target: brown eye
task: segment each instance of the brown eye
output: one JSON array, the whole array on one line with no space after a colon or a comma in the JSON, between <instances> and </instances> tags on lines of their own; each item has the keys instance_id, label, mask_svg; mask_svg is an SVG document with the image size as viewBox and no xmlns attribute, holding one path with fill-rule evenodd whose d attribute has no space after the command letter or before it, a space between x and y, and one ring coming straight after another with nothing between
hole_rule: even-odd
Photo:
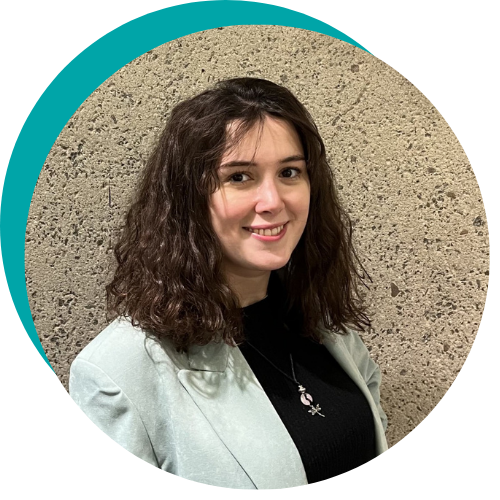
<instances>
[{"instance_id":1,"label":"brown eye","mask_svg":"<svg viewBox=\"0 0 500 500\"><path fill-rule=\"evenodd\" d=\"M294 178L300 175L300 170L296 168L288 168L284 170L283 170L281 174L283 177L288 178Z\"/></svg>"},{"instance_id":2,"label":"brown eye","mask_svg":"<svg viewBox=\"0 0 500 500\"><path fill-rule=\"evenodd\" d=\"M235 173L229 177L229 181L236 184L241 184L249 180L249 175L242 172L237 172L239 173Z\"/></svg>"}]
</instances>

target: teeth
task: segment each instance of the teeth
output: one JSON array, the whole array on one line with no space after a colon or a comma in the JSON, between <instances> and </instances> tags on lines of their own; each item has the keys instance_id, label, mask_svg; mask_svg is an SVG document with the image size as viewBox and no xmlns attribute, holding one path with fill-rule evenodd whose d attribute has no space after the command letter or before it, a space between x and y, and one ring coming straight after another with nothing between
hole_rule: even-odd
<instances>
[{"instance_id":1,"label":"teeth","mask_svg":"<svg viewBox=\"0 0 500 500\"><path fill-rule=\"evenodd\" d=\"M283 225L272 229L257 229L247 228L250 232L258 234L262 236L275 236L282 232L284 226Z\"/></svg>"}]
</instances>

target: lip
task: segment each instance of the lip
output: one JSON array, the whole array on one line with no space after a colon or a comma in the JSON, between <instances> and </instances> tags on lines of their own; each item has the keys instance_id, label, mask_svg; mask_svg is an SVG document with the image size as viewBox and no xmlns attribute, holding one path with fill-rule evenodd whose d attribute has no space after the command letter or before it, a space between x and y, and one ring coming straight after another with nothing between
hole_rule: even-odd
<instances>
[{"instance_id":1,"label":"lip","mask_svg":"<svg viewBox=\"0 0 500 500\"><path fill-rule=\"evenodd\" d=\"M285 235L287 231L288 224L289 223L266 226L251 226L250 229L271 229L275 227L279 227L280 225L284 226L282 231L278 235L272 236L265 236L250 232L250 235L258 240L265 242L273 242L281 240Z\"/></svg>"}]
</instances>

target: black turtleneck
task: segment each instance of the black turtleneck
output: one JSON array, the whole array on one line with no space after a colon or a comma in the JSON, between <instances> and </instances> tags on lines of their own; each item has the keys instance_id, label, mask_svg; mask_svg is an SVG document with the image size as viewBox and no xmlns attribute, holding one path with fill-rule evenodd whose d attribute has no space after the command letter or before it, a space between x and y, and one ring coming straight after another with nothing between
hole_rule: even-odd
<instances>
[{"instance_id":1,"label":"black turtleneck","mask_svg":"<svg viewBox=\"0 0 500 500\"><path fill-rule=\"evenodd\" d=\"M325 347L301 336L298 332L285 326L280 286L276 277L272 275L267 297L261 301L244 308L243 314L246 342L239 347L241 351L287 429L300 454L309 483L324 480L346 472L363 464L375 457L375 439L373 415L366 399L360 390L338 364ZM324 416L309 414L310 407L301 403L297 384L293 381L290 354L292 354L295 377L313 398L313 406L319 405Z\"/></svg>"}]
</instances>

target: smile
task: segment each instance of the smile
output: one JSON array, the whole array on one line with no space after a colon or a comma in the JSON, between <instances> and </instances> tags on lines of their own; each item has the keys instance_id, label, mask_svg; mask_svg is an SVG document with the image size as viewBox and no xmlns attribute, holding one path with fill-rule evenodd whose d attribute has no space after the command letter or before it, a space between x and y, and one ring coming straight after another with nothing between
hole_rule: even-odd
<instances>
[{"instance_id":1,"label":"smile","mask_svg":"<svg viewBox=\"0 0 500 500\"><path fill-rule=\"evenodd\" d=\"M262 229L244 228L251 232L263 236L274 236L278 235L283 231L284 225L283 225L270 229Z\"/></svg>"},{"instance_id":2,"label":"smile","mask_svg":"<svg viewBox=\"0 0 500 500\"><path fill-rule=\"evenodd\" d=\"M284 237L287 231L288 221L287 223L277 226L270 228L256 228L246 227L242 228L252 233L252 237L253 237L261 241L265 241L269 242L273 241L277 241Z\"/></svg>"}]
</instances>

